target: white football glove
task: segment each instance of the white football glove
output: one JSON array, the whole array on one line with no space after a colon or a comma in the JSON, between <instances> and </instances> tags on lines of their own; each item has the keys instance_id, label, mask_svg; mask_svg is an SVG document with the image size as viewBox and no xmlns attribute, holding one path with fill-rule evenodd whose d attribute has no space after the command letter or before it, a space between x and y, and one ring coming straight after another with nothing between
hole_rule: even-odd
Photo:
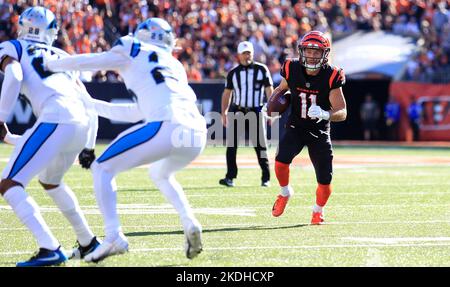
<instances>
[{"instance_id":1,"label":"white football glove","mask_svg":"<svg viewBox=\"0 0 450 287\"><path fill-rule=\"evenodd\" d=\"M327 111L322 110L319 106L315 105L313 105L309 108L308 112L308 116L311 118L316 118L318 119L317 123L321 121L322 120L329 120L330 118L330 113Z\"/></svg>"}]
</instances>

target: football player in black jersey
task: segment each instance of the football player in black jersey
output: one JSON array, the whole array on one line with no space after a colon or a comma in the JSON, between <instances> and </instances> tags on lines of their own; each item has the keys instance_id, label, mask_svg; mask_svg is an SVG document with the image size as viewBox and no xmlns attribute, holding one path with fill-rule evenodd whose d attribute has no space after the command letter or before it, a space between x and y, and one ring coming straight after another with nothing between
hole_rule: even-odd
<instances>
[{"instance_id":1,"label":"football player in black jersey","mask_svg":"<svg viewBox=\"0 0 450 287\"><path fill-rule=\"evenodd\" d=\"M294 158L300 153L304 146L308 147L309 155L314 167L318 184L316 192L316 202L313 208L311 224L321 224L323 220L323 209L331 193L332 167L333 152L330 136L330 121L338 122L344 121L347 115L345 99L341 88L345 82L345 76L343 70L328 64L328 57L331 47L330 42L324 34L318 31L311 31L304 36L299 43L299 59L287 59L281 69L282 80L279 86L274 90L273 95L280 90L288 89L291 91L290 110L289 118L286 127L286 133L279 143L275 165L275 172L281 188L281 193L277 198L272 210L273 216L278 217L283 213L290 196L294 195L293 190L289 183L289 166Z\"/></svg>"}]
</instances>

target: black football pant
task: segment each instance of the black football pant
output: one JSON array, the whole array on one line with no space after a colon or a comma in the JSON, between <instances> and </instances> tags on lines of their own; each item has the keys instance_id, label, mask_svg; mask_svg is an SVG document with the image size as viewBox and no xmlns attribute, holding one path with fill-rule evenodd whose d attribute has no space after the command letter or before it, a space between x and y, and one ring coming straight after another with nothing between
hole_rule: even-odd
<instances>
[{"instance_id":1,"label":"black football pant","mask_svg":"<svg viewBox=\"0 0 450 287\"><path fill-rule=\"evenodd\" d=\"M333 171L332 166L333 154L331 140L329 130L325 132L318 130L305 130L298 127L293 128L288 125L286 128L286 132L279 144L276 157L276 161L286 164L290 164L295 157L299 154L305 145L308 147L309 156L315 169L316 178L318 183L326 185L331 183Z\"/></svg>"},{"instance_id":2,"label":"black football pant","mask_svg":"<svg viewBox=\"0 0 450 287\"><path fill-rule=\"evenodd\" d=\"M239 125L245 125L244 133L249 134L249 136L251 143L255 150L262 172L261 181L270 181L270 171L267 150L267 140L263 115L260 111L260 108L241 109L233 104L230 108L229 112L238 113L242 113L242 115L247 115L247 113L255 113L257 119L257 132L252 134L256 134L257 138L252 137L249 128L251 127L247 121L244 123L240 120ZM238 173L238 169L236 161L238 142L241 130L238 129L238 118L228 122L228 130L232 125L234 126L232 135L227 133L227 148L226 152L227 170L226 177L232 179L236 178Z\"/></svg>"}]
</instances>

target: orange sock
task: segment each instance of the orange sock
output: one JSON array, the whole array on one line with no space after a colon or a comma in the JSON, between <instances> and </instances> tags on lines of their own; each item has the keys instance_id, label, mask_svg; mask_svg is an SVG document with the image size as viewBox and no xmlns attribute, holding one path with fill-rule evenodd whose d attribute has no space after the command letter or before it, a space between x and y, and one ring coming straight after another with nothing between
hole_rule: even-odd
<instances>
[{"instance_id":1,"label":"orange sock","mask_svg":"<svg viewBox=\"0 0 450 287\"><path fill-rule=\"evenodd\" d=\"M289 164L282 163L278 161L275 161L275 170L276 176L281 187L287 186L289 183Z\"/></svg>"},{"instance_id":2,"label":"orange sock","mask_svg":"<svg viewBox=\"0 0 450 287\"><path fill-rule=\"evenodd\" d=\"M319 183L316 192L316 204L321 207L325 206L330 195L332 191L331 188L331 184L325 185L323 185Z\"/></svg>"}]
</instances>

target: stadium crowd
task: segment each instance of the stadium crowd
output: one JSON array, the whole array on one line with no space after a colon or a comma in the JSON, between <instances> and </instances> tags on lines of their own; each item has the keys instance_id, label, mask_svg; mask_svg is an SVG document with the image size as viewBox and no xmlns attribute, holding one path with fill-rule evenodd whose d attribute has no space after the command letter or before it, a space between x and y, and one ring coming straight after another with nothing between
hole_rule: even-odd
<instances>
[{"instance_id":1,"label":"stadium crowd","mask_svg":"<svg viewBox=\"0 0 450 287\"><path fill-rule=\"evenodd\" d=\"M362 0L298 1L276 0L272 1L264 0L237 1L233 0L210 1L202 0L171 1L159 0L78 0L68 1L46 0L0 0L0 42L15 37L18 18L21 12L30 5L44 5L52 10L57 16L61 24L61 31L56 45L71 53L82 53L103 51L109 48L112 41L107 41L106 33L111 33L111 39L133 32L137 25L145 19L152 16L164 17L173 27L179 39L177 56L186 68L190 81L224 78L227 71L237 63L236 54L236 44L246 39L253 43L255 50L255 60L267 64L275 82L280 80L279 69L286 56L296 56L296 41L308 31L317 30L327 33L332 40L359 30L373 31L382 30L412 37L417 40L417 52L407 65L405 80L428 82L448 82L450 71L450 1L442 0L384 0L378 1ZM103 81L114 81L116 76L112 73L95 75L92 80ZM107 22L111 23L112 30L105 29Z\"/></svg>"}]
</instances>

